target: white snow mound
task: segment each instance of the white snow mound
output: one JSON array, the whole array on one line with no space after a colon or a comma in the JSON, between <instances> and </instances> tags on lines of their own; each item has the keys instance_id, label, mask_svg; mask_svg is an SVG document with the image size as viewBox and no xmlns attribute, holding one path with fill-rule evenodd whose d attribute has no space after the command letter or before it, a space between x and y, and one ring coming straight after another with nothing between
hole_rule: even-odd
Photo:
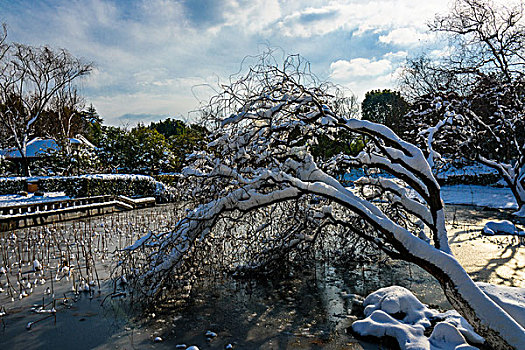
<instances>
[{"instance_id":1,"label":"white snow mound","mask_svg":"<svg viewBox=\"0 0 525 350\"><path fill-rule=\"evenodd\" d=\"M495 235L525 235L525 231L521 231L511 222L507 220L501 221L490 221L486 223L482 230L483 234L492 236Z\"/></svg>"},{"instance_id":2,"label":"white snow mound","mask_svg":"<svg viewBox=\"0 0 525 350\"><path fill-rule=\"evenodd\" d=\"M444 313L429 308L423 304L407 289L399 286L393 286L380 289L367 297L364 302L366 318L352 323L352 329L357 333L364 336L374 336L378 337L389 336L396 338L401 349L406 350L467 350L478 349L468 344L466 339L473 343L483 343L484 339L476 333L466 320L455 311L448 311ZM431 321L439 321L435 326L431 335L428 339L424 334L425 329L431 327Z\"/></svg>"}]
</instances>

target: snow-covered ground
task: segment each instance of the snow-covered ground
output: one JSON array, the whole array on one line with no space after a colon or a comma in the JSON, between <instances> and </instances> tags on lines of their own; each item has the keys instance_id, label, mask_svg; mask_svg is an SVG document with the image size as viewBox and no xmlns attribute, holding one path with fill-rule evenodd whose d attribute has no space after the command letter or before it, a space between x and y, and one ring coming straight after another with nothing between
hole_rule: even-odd
<instances>
[{"instance_id":1,"label":"snow-covered ground","mask_svg":"<svg viewBox=\"0 0 525 350\"><path fill-rule=\"evenodd\" d=\"M505 209L518 209L518 206L510 189L506 187L497 187L473 185L453 185L451 186L442 186L441 192L443 201L447 204L458 204L473 205L492 208Z\"/></svg>"},{"instance_id":2,"label":"snow-covered ground","mask_svg":"<svg viewBox=\"0 0 525 350\"><path fill-rule=\"evenodd\" d=\"M22 195L15 194L11 195L0 195L0 207L5 207L18 205L39 203L64 200L71 199L70 197L66 196L64 192L50 192L45 194L42 196L36 196L31 193L26 196Z\"/></svg>"},{"instance_id":3,"label":"snow-covered ground","mask_svg":"<svg viewBox=\"0 0 525 350\"><path fill-rule=\"evenodd\" d=\"M121 179L135 180L148 179L153 179L151 176L138 174L87 174L81 175L70 176L66 178L76 178L81 179L85 178L96 179L110 180ZM15 176L13 177L6 177L0 178L0 181L5 180L3 181L14 180L23 180L32 182L44 179L56 179L65 178L62 176L37 176L25 177Z\"/></svg>"}]
</instances>

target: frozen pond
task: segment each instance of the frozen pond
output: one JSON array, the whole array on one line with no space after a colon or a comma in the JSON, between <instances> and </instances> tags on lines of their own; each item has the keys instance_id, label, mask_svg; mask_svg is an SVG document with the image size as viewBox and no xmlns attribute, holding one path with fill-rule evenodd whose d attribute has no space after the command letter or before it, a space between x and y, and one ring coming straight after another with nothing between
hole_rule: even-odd
<instances>
[{"instance_id":1,"label":"frozen pond","mask_svg":"<svg viewBox=\"0 0 525 350\"><path fill-rule=\"evenodd\" d=\"M74 245L67 237L62 237L62 243L44 239L49 248L31 246L10 248L24 260L32 260L34 255L52 268L41 276L33 268L32 262L22 264L19 274L9 274L12 284L32 282L33 291L20 299L19 292L10 294L5 290L6 274L0 277L4 291L0 298L0 305L7 313L1 317L0 340L3 349L48 349L135 348L174 349L178 345L197 345L201 349L223 349L229 345L241 349L341 349L378 349L379 345L356 340L347 330L360 311L359 295L364 296L380 287L397 284L408 288L425 303L444 308L449 307L438 285L424 271L407 263L387 260L375 265L350 264L346 266L335 267L320 263L305 272L290 272L264 280L252 281L235 280L227 278L216 283L204 283L195 289L190 302L183 305L171 305L140 315L132 310L128 294L111 294L116 288L108 280L113 261L112 255L115 248L124 246L149 230L163 230L177 219L177 211L173 204L156 207L14 232L19 237L35 237L51 233L74 232L85 243L83 247ZM495 211L473 211L470 207L450 206L447 213L452 247L459 259L476 280L525 287L525 254L517 239L507 237L485 238L478 234L485 220L506 217L507 213ZM44 303L44 310L52 308L51 300L55 300L56 315L36 312ZM72 292L73 287L80 291L82 277L88 283L90 291ZM66 278L63 274L56 276L67 265L73 273ZM86 270L91 255L98 262ZM48 292L52 281L55 298ZM64 244L70 248L52 248ZM162 341L154 342L155 337L161 337ZM46 281L33 283L38 278ZM93 244L88 250L87 242ZM41 255L49 252L49 257Z\"/></svg>"}]
</instances>

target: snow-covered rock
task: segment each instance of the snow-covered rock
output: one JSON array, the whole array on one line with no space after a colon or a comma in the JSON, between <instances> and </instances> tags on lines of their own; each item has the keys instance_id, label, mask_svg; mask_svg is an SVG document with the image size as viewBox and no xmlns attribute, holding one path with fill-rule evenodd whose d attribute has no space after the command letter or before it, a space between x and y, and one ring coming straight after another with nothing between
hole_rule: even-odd
<instances>
[{"instance_id":1,"label":"snow-covered rock","mask_svg":"<svg viewBox=\"0 0 525 350\"><path fill-rule=\"evenodd\" d=\"M42 269L42 264L38 261L40 260L36 259L33 262L33 267L34 271L38 271Z\"/></svg>"},{"instance_id":2,"label":"snow-covered rock","mask_svg":"<svg viewBox=\"0 0 525 350\"><path fill-rule=\"evenodd\" d=\"M507 220L501 221L490 221L486 223L482 230L483 234L488 235L520 235L525 236L525 231L521 231L511 222Z\"/></svg>"},{"instance_id":3,"label":"snow-covered rock","mask_svg":"<svg viewBox=\"0 0 525 350\"><path fill-rule=\"evenodd\" d=\"M369 295L364 302L366 318L353 323L352 328L356 333L365 336L374 336L378 337L389 336L396 338L401 349L456 350L471 350L476 348L468 344L467 339L473 343L483 343L484 339L476 333L466 320L455 311L450 311L443 313L429 308L423 304L408 290L399 286L391 286L379 290ZM425 330L431 326L431 321L439 321L435 326L429 339L424 334Z\"/></svg>"},{"instance_id":4,"label":"snow-covered rock","mask_svg":"<svg viewBox=\"0 0 525 350\"><path fill-rule=\"evenodd\" d=\"M217 334L215 332L208 330L205 334L206 337L209 338L213 338L217 337Z\"/></svg>"},{"instance_id":5,"label":"snow-covered rock","mask_svg":"<svg viewBox=\"0 0 525 350\"><path fill-rule=\"evenodd\" d=\"M398 286L392 286L390 287L382 288L371 294L366 298L363 305L365 306L364 312L366 316L370 316L375 310L381 310L390 315L397 314L403 314L404 316L402 320L405 323L413 325L420 324L425 328L429 327L430 323L429 319L434 317L437 313L437 312L428 308L423 304L409 291L405 288Z\"/></svg>"},{"instance_id":6,"label":"snow-covered rock","mask_svg":"<svg viewBox=\"0 0 525 350\"><path fill-rule=\"evenodd\" d=\"M424 335L424 327L420 325L412 325L406 324L398 320L381 310L376 310L363 320L353 322L352 329L359 334L365 336L377 336L375 337L391 336L397 339L401 349L430 349L429 341Z\"/></svg>"},{"instance_id":7,"label":"snow-covered rock","mask_svg":"<svg viewBox=\"0 0 525 350\"><path fill-rule=\"evenodd\" d=\"M438 315L438 318L441 318L445 322L455 327L465 338L467 340L473 343L478 343L480 344L484 342L484 338L477 334L474 330L472 326L455 310L450 310Z\"/></svg>"},{"instance_id":8,"label":"snow-covered rock","mask_svg":"<svg viewBox=\"0 0 525 350\"><path fill-rule=\"evenodd\" d=\"M465 350L476 350L477 348L466 343L465 339L458 329L453 325L447 322L438 322L435 326L429 340L430 345L430 349L435 350L446 350L450 349Z\"/></svg>"}]
</instances>

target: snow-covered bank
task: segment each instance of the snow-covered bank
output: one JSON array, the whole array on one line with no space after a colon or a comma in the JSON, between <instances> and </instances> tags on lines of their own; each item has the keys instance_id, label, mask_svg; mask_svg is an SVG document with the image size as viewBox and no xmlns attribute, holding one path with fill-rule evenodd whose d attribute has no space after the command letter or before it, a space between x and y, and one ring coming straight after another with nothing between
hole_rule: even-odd
<instances>
[{"instance_id":1,"label":"snow-covered bank","mask_svg":"<svg viewBox=\"0 0 525 350\"><path fill-rule=\"evenodd\" d=\"M443 186L441 189L441 195L445 204L455 204L472 205L500 209L518 209L517 203L510 189L506 187L497 187L473 185L454 185L450 186Z\"/></svg>"},{"instance_id":2,"label":"snow-covered bank","mask_svg":"<svg viewBox=\"0 0 525 350\"><path fill-rule=\"evenodd\" d=\"M408 289L398 286L390 286L371 293L364 301L364 311L366 318L353 323L352 328L355 332L363 336L373 336L377 337L390 336L396 338L401 349L424 349L433 350L456 349L466 350L478 349L468 344L482 344L485 340L476 333L468 322L454 310L441 313L424 305ZM492 299L522 325L525 319L525 289L502 286L497 286L485 283L479 283L480 288ZM432 334L428 337L423 333L434 324Z\"/></svg>"},{"instance_id":3,"label":"snow-covered bank","mask_svg":"<svg viewBox=\"0 0 525 350\"><path fill-rule=\"evenodd\" d=\"M525 288L519 288L504 286L489 284L490 283L477 282L478 287L495 302L514 318L521 326L525 327Z\"/></svg>"}]
</instances>

